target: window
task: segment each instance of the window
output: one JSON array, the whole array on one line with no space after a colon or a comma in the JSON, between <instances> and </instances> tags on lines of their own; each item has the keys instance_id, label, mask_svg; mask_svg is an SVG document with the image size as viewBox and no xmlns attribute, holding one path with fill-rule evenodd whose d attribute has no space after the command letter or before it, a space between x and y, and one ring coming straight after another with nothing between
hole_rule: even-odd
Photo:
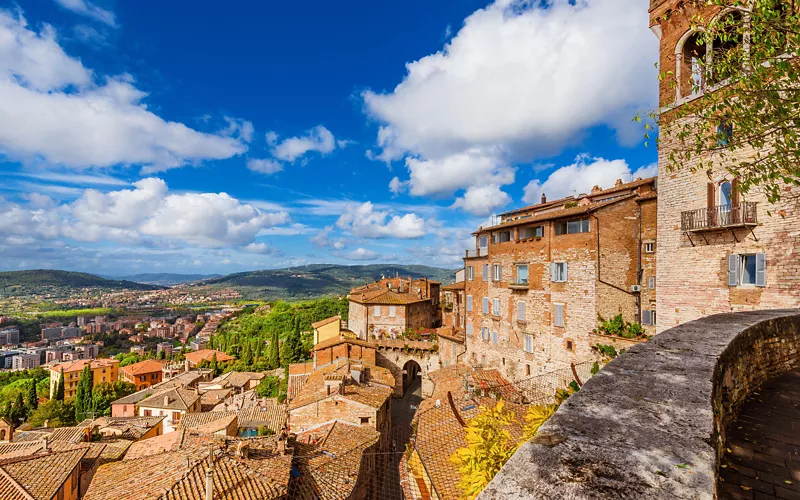
<instances>
[{"instance_id":1,"label":"window","mask_svg":"<svg viewBox=\"0 0 800 500\"><path fill-rule=\"evenodd\" d=\"M360 417L360 423L363 425L368 425L370 422L370 417Z\"/></svg>"},{"instance_id":2,"label":"window","mask_svg":"<svg viewBox=\"0 0 800 500\"><path fill-rule=\"evenodd\" d=\"M655 243L651 242L644 244L644 249L645 253L654 253L655 251Z\"/></svg>"},{"instance_id":3,"label":"window","mask_svg":"<svg viewBox=\"0 0 800 500\"><path fill-rule=\"evenodd\" d=\"M489 264L483 264L482 267L482 280L484 281L488 281L489 277Z\"/></svg>"},{"instance_id":4,"label":"window","mask_svg":"<svg viewBox=\"0 0 800 500\"><path fill-rule=\"evenodd\" d=\"M173 412L172 415L172 420L175 422L180 422L181 418L181 413L179 412Z\"/></svg>"},{"instance_id":5,"label":"window","mask_svg":"<svg viewBox=\"0 0 800 500\"><path fill-rule=\"evenodd\" d=\"M151 416L152 416L152 411L148 409L145 409L144 412L144 416L148 417Z\"/></svg>"},{"instance_id":6,"label":"window","mask_svg":"<svg viewBox=\"0 0 800 500\"><path fill-rule=\"evenodd\" d=\"M726 119L722 119L719 124L717 128L717 145L723 147L729 145L732 138L733 132L733 125Z\"/></svg>"},{"instance_id":7,"label":"window","mask_svg":"<svg viewBox=\"0 0 800 500\"><path fill-rule=\"evenodd\" d=\"M508 242L512 240L511 235L512 235L511 231L503 231L499 232L492 233L492 237L493 243L501 243Z\"/></svg>"},{"instance_id":8,"label":"window","mask_svg":"<svg viewBox=\"0 0 800 500\"><path fill-rule=\"evenodd\" d=\"M652 276L648 278L648 288L652 290L655 289L655 282L656 278Z\"/></svg>"},{"instance_id":9,"label":"window","mask_svg":"<svg viewBox=\"0 0 800 500\"><path fill-rule=\"evenodd\" d=\"M493 299L492 310L492 314L498 316L496 315L500 315L500 300L499 298L495 298Z\"/></svg>"},{"instance_id":10,"label":"window","mask_svg":"<svg viewBox=\"0 0 800 500\"><path fill-rule=\"evenodd\" d=\"M520 264L516 266L516 283L519 284L524 284L524 285L528 284L528 264Z\"/></svg>"},{"instance_id":11,"label":"window","mask_svg":"<svg viewBox=\"0 0 800 500\"><path fill-rule=\"evenodd\" d=\"M479 237L479 248L484 249L488 248L488 237L487 235L483 235Z\"/></svg>"},{"instance_id":12,"label":"window","mask_svg":"<svg viewBox=\"0 0 800 500\"><path fill-rule=\"evenodd\" d=\"M530 365L526 364L525 367L526 376L530 376L531 374L531 372Z\"/></svg>"},{"instance_id":13,"label":"window","mask_svg":"<svg viewBox=\"0 0 800 500\"><path fill-rule=\"evenodd\" d=\"M560 221L556 223L556 235L572 234L579 233L585 233L589 232L589 218L579 219L568 221Z\"/></svg>"},{"instance_id":14,"label":"window","mask_svg":"<svg viewBox=\"0 0 800 500\"><path fill-rule=\"evenodd\" d=\"M390 317L394 318L396 315L396 306L389 306L389 317Z\"/></svg>"},{"instance_id":15,"label":"window","mask_svg":"<svg viewBox=\"0 0 800 500\"><path fill-rule=\"evenodd\" d=\"M466 334L471 336L473 333L473 325L470 323L469 322L466 326Z\"/></svg>"},{"instance_id":16,"label":"window","mask_svg":"<svg viewBox=\"0 0 800 500\"><path fill-rule=\"evenodd\" d=\"M483 313L485 314L489 314L489 299L485 297L483 299Z\"/></svg>"},{"instance_id":17,"label":"window","mask_svg":"<svg viewBox=\"0 0 800 500\"><path fill-rule=\"evenodd\" d=\"M493 265L493 280L496 281L501 281L502 279L502 266L497 264Z\"/></svg>"},{"instance_id":18,"label":"window","mask_svg":"<svg viewBox=\"0 0 800 500\"><path fill-rule=\"evenodd\" d=\"M677 77L679 88L679 97L685 97L698 95L703 92L705 85L705 62L707 53L706 46L701 38L699 33L694 33L684 42L682 55L678 69Z\"/></svg>"},{"instance_id":19,"label":"window","mask_svg":"<svg viewBox=\"0 0 800 500\"><path fill-rule=\"evenodd\" d=\"M381 314L380 309L381 309L380 306L374 306L373 311L374 317L380 317Z\"/></svg>"},{"instance_id":20,"label":"window","mask_svg":"<svg viewBox=\"0 0 800 500\"><path fill-rule=\"evenodd\" d=\"M567 340L566 343L566 349L569 351L574 351L574 345L573 341L569 340Z\"/></svg>"},{"instance_id":21,"label":"window","mask_svg":"<svg viewBox=\"0 0 800 500\"><path fill-rule=\"evenodd\" d=\"M517 314L517 320L520 321L524 321L526 320L525 307L525 303L521 301L519 303L518 301Z\"/></svg>"},{"instance_id":22,"label":"window","mask_svg":"<svg viewBox=\"0 0 800 500\"><path fill-rule=\"evenodd\" d=\"M534 352L533 351L533 335L529 334L525 334L524 339L524 351L530 353Z\"/></svg>"},{"instance_id":23,"label":"window","mask_svg":"<svg viewBox=\"0 0 800 500\"><path fill-rule=\"evenodd\" d=\"M484 340L488 340L489 338L489 328L487 327L481 327L481 339Z\"/></svg>"},{"instance_id":24,"label":"window","mask_svg":"<svg viewBox=\"0 0 800 500\"><path fill-rule=\"evenodd\" d=\"M498 342L498 333L496 330L492 332L492 342L495 344L499 343Z\"/></svg>"},{"instance_id":25,"label":"window","mask_svg":"<svg viewBox=\"0 0 800 500\"><path fill-rule=\"evenodd\" d=\"M473 309L473 298L470 294L470 296L467 296L466 310L470 313Z\"/></svg>"},{"instance_id":26,"label":"window","mask_svg":"<svg viewBox=\"0 0 800 500\"><path fill-rule=\"evenodd\" d=\"M766 287L766 253L757 253L755 254L731 254L728 258L728 286L754 285L760 287Z\"/></svg>"},{"instance_id":27,"label":"window","mask_svg":"<svg viewBox=\"0 0 800 500\"><path fill-rule=\"evenodd\" d=\"M719 186L719 197L718 204L730 210L732 203L732 187L731 182L727 181L723 181Z\"/></svg>"},{"instance_id":28,"label":"window","mask_svg":"<svg viewBox=\"0 0 800 500\"><path fill-rule=\"evenodd\" d=\"M474 267L472 266L467 266L466 271L468 281L469 280L474 280Z\"/></svg>"},{"instance_id":29,"label":"window","mask_svg":"<svg viewBox=\"0 0 800 500\"><path fill-rule=\"evenodd\" d=\"M520 229L520 239L539 238L543 237L544 230L544 226L537 226L533 227L528 227Z\"/></svg>"},{"instance_id":30,"label":"window","mask_svg":"<svg viewBox=\"0 0 800 500\"><path fill-rule=\"evenodd\" d=\"M642 325L656 325L656 311L652 310L642 310Z\"/></svg>"},{"instance_id":31,"label":"window","mask_svg":"<svg viewBox=\"0 0 800 500\"><path fill-rule=\"evenodd\" d=\"M555 262L551 264L551 281L556 282L566 282L568 277L567 268L568 267L566 262Z\"/></svg>"},{"instance_id":32,"label":"window","mask_svg":"<svg viewBox=\"0 0 800 500\"><path fill-rule=\"evenodd\" d=\"M564 304L554 304L554 326L559 327L565 327L564 314Z\"/></svg>"}]
</instances>

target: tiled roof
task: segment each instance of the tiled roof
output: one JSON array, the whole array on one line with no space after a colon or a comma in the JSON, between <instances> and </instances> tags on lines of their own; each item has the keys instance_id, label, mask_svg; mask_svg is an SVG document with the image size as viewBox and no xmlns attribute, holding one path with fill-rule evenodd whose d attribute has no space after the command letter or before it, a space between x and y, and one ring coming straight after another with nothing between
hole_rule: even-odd
<instances>
[{"instance_id":1,"label":"tiled roof","mask_svg":"<svg viewBox=\"0 0 800 500\"><path fill-rule=\"evenodd\" d=\"M213 358L214 354L216 354L218 363L226 362L235 359L234 357L230 356L223 352L210 349L203 349L193 352L185 353L185 359L195 365L199 364L204 360L210 362Z\"/></svg>"},{"instance_id":2,"label":"tiled roof","mask_svg":"<svg viewBox=\"0 0 800 500\"><path fill-rule=\"evenodd\" d=\"M358 339L345 338L345 337L340 336L338 337L334 337L318 343L314 346L314 350L316 351L328 348L345 343L354 345L358 345L364 347L370 347L374 348L374 345L370 344L369 342Z\"/></svg>"},{"instance_id":3,"label":"tiled roof","mask_svg":"<svg viewBox=\"0 0 800 500\"><path fill-rule=\"evenodd\" d=\"M248 384L251 380L255 380L259 381L265 377L265 373L247 372L229 372L224 379L226 381L233 387L241 388Z\"/></svg>"},{"instance_id":4,"label":"tiled roof","mask_svg":"<svg viewBox=\"0 0 800 500\"><path fill-rule=\"evenodd\" d=\"M460 331L456 331L451 327L441 327L436 330L437 336L446 339L459 343L464 344L465 342L465 336L464 332Z\"/></svg>"},{"instance_id":5,"label":"tiled roof","mask_svg":"<svg viewBox=\"0 0 800 500\"><path fill-rule=\"evenodd\" d=\"M32 440L30 441L16 442L4 443L0 444L0 460L16 457L30 455L45 447L45 440Z\"/></svg>"},{"instance_id":6,"label":"tiled roof","mask_svg":"<svg viewBox=\"0 0 800 500\"><path fill-rule=\"evenodd\" d=\"M464 290L465 288L465 281L461 281L442 286L441 289L444 291L453 291Z\"/></svg>"},{"instance_id":7,"label":"tiled roof","mask_svg":"<svg viewBox=\"0 0 800 500\"><path fill-rule=\"evenodd\" d=\"M392 389L379 385L355 384L345 384L342 393L336 392L328 394L323 381L324 374L315 375L309 381L299 395L289 403L289 411L332 397L336 398L349 400L375 408L380 408L393 393Z\"/></svg>"},{"instance_id":8,"label":"tiled roof","mask_svg":"<svg viewBox=\"0 0 800 500\"><path fill-rule=\"evenodd\" d=\"M47 428L40 428L27 431L23 431L15 433L13 438L14 442L18 442L35 441L40 440L46 437L52 441L57 441L78 442L87 440L87 429L84 427L77 426L73 427Z\"/></svg>"},{"instance_id":9,"label":"tiled roof","mask_svg":"<svg viewBox=\"0 0 800 500\"><path fill-rule=\"evenodd\" d=\"M215 406L224 400L231 395L233 389L227 388L222 389L214 389L206 391L201 394L201 406L206 407L211 406L211 407Z\"/></svg>"},{"instance_id":10,"label":"tiled roof","mask_svg":"<svg viewBox=\"0 0 800 500\"><path fill-rule=\"evenodd\" d=\"M200 397L195 391L179 388L175 388L165 391L156 393L138 403L140 407L182 410L187 410L191 408Z\"/></svg>"},{"instance_id":11,"label":"tiled roof","mask_svg":"<svg viewBox=\"0 0 800 500\"><path fill-rule=\"evenodd\" d=\"M311 373L314 369L314 365L313 361L309 361L304 363L294 363L289 365L289 375L303 374L307 374Z\"/></svg>"},{"instance_id":12,"label":"tiled roof","mask_svg":"<svg viewBox=\"0 0 800 500\"><path fill-rule=\"evenodd\" d=\"M659 193L655 190L649 192L639 196L637 199L639 202L647 200L657 199Z\"/></svg>"},{"instance_id":13,"label":"tiled roof","mask_svg":"<svg viewBox=\"0 0 800 500\"><path fill-rule=\"evenodd\" d=\"M111 367L119 364L119 360L99 358L93 360L79 360L55 364L50 367L50 370L59 373L62 368L65 373L81 371L88 363L93 368Z\"/></svg>"},{"instance_id":14,"label":"tiled roof","mask_svg":"<svg viewBox=\"0 0 800 500\"><path fill-rule=\"evenodd\" d=\"M90 425L99 427L101 434L113 434L118 437L134 440L139 439L161 423L166 416L131 416L129 417L101 417L90 422Z\"/></svg>"},{"instance_id":15,"label":"tiled roof","mask_svg":"<svg viewBox=\"0 0 800 500\"><path fill-rule=\"evenodd\" d=\"M121 368L120 370L132 376L135 376L143 374L148 374L156 372L161 372L163 368L163 363L150 359L152 360L146 360L131 364Z\"/></svg>"},{"instance_id":16,"label":"tiled roof","mask_svg":"<svg viewBox=\"0 0 800 500\"><path fill-rule=\"evenodd\" d=\"M125 454L124 460L131 460L172 450L174 446L179 445L182 439L183 431L178 430L132 443Z\"/></svg>"},{"instance_id":17,"label":"tiled roof","mask_svg":"<svg viewBox=\"0 0 800 500\"><path fill-rule=\"evenodd\" d=\"M103 462L107 462L120 460L125 454L132 444L132 441L125 439L102 439L102 443L106 445L100 457Z\"/></svg>"},{"instance_id":18,"label":"tiled roof","mask_svg":"<svg viewBox=\"0 0 800 500\"><path fill-rule=\"evenodd\" d=\"M429 298L420 298L417 294L409 293L400 293L387 289L381 289L357 294L350 294L350 301L366 304L374 304L405 305L432 300Z\"/></svg>"},{"instance_id":19,"label":"tiled roof","mask_svg":"<svg viewBox=\"0 0 800 500\"><path fill-rule=\"evenodd\" d=\"M55 495L73 471L88 452L88 447L60 452L55 452L45 455L36 455L19 459L12 459L0 463L0 497L4 500L51 500Z\"/></svg>"},{"instance_id":20,"label":"tiled roof","mask_svg":"<svg viewBox=\"0 0 800 500\"><path fill-rule=\"evenodd\" d=\"M234 414L226 416L222 418L214 420L198 426L194 429L200 432L213 434L222 431L226 431L233 425L233 436L238 435L238 418L235 412Z\"/></svg>"},{"instance_id":21,"label":"tiled roof","mask_svg":"<svg viewBox=\"0 0 800 500\"><path fill-rule=\"evenodd\" d=\"M297 435L295 458L292 462L299 474L291 482L290 498L317 498L321 500L342 500L350 498L358 481L359 474L366 477L376 472L368 470L361 471L362 455L380 439L380 433L370 427L362 427L340 422L334 422Z\"/></svg>"},{"instance_id":22,"label":"tiled roof","mask_svg":"<svg viewBox=\"0 0 800 500\"><path fill-rule=\"evenodd\" d=\"M295 375L290 374L288 378L287 399L290 401L296 397L301 391L307 382L311 374L307 373L309 374Z\"/></svg>"},{"instance_id":23,"label":"tiled roof","mask_svg":"<svg viewBox=\"0 0 800 500\"><path fill-rule=\"evenodd\" d=\"M341 321L341 317L337 316L333 316L328 318L312 323L312 328L317 329L328 324L333 323L337 321Z\"/></svg>"},{"instance_id":24,"label":"tiled roof","mask_svg":"<svg viewBox=\"0 0 800 500\"><path fill-rule=\"evenodd\" d=\"M280 454L276 448L276 438L253 438L246 440L199 435L185 436L176 450L126 460L101 466L97 472L85 496L85 500L136 500L142 499L177 500L200 500L205 498L205 472L213 466L214 498L218 500L269 500L286 495L291 465L291 455ZM236 446L243 441L247 443L249 452L248 458L236 458L235 453Z\"/></svg>"},{"instance_id":25,"label":"tiled roof","mask_svg":"<svg viewBox=\"0 0 800 500\"><path fill-rule=\"evenodd\" d=\"M279 405L276 403L269 403L265 406L253 406L246 409L235 411L215 411L196 413L190 413L182 417L180 425L181 429L200 429L204 426L210 423L227 418L234 415L238 417L238 426L241 428L256 428L263 426L269 428L276 433L280 432L285 425L287 418L287 410L286 405Z\"/></svg>"}]
</instances>

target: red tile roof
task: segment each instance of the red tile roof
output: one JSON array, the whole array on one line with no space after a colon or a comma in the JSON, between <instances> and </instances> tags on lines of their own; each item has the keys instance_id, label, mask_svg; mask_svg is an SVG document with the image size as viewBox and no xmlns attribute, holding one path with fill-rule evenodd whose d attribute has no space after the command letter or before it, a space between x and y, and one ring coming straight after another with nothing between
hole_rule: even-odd
<instances>
[{"instance_id":1,"label":"red tile roof","mask_svg":"<svg viewBox=\"0 0 800 500\"><path fill-rule=\"evenodd\" d=\"M316 322L311 325L314 329L316 329L331 323L333 323L337 321L341 321L341 317L337 316L333 316Z\"/></svg>"},{"instance_id":2,"label":"red tile roof","mask_svg":"<svg viewBox=\"0 0 800 500\"><path fill-rule=\"evenodd\" d=\"M51 500L76 468L84 457L89 451L88 447L83 448L7 460L0 462L0 497L4 500Z\"/></svg>"},{"instance_id":3,"label":"red tile roof","mask_svg":"<svg viewBox=\"0 0 800 500\"><path fill-rule=\"evenodd\" d=\"M230 356L223 352L211 349L202 349L197 351L186 353L184 358L194 365L198 365L203 361L211 361L215 353L216 354L218 363L230 361L235 359L234 357Z\"/></svg>"},{"instance_id":4,"label":"red tile roof","mask_svg":"<svg viewBox=\"0 0 800 500\"><path fill-rule=\"evenodd\" d=\"M155 360L144 360L121 368L120 370L132 376L135 376L143 374L148 374L156 372L161 372L163 368L163 363Z\"/></svg>"}]
</instances>

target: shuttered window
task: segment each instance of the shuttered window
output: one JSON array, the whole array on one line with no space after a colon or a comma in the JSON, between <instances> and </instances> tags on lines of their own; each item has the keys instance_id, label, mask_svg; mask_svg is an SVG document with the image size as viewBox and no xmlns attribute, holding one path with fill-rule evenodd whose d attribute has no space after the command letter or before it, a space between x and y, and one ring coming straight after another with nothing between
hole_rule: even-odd
<instances>
[{"instance_id":1,"label":"shuttered window","mask_svg":"<svg viewBox=\"0 0 800 500\"><path fill-rule=\"evenodd\" d=\"M485 314L489 314L489 299L485 297L483 299L483 313Z\"/></svg>"},{"instance_id":2,"label":"shuttered window","mask_svg":"<svg viewBox=\"0 0 800 500\"><path fill-rule=\"evenodd\" d=\"M554 304L554 326L560 327L564 327L564 304Z\"/></svg>"},{"instance_id":3,"label":"shuttered window","mask_svg":"<svg viewBox=\"0 0 800 500\"><path fill-rule=\"evenodd\" d=\"M467 266L466 271L467 276L467 280L471 280L470 281L474 280L474 267L472 266Z\"/></svg>"},{"instance_id":4,"label":"shuttered window","mask_svg":"<svg viewBox=\"0 0 800 500\"><path fill-rule=\"evenodd\" d=\"M500 315L500 301L498 298L494 298L496 299L493 299L493 306L492 304L493 309L492 313L495 315Z\"/></svg>"},{"instance_id":5,"label":"shuttered window","mask_svg":"<svg viewBox=\"0 0 800 500\"><path fill-rule=\"evenodd\" d=\"M567 266L567 262L552 262L551 265L551 281L556 282L566 282L568 277Z\"/></svg>"},{"instance_id":6,"label":"shuttered window","mask_svg":"<svg viewBox=\"0 0 800 500\"><path fill-rule=\"evenodd\" d=\"M484 264L483 266L482 264L482 280L484 281L488 281L489 277L489 266L488 264Z\"/></svg>"},{"instance_id":7,"label":"shuttered window","mask_svg":"<svg viewBox=\"0 0 800 500\"><path fill-rule=\"evenodd\" d=\"M389 306L389 317L393 317L392 318L396 316L396 306Z\"/></svg>"},{"instance_id":8,"label":"shuttered window","mask_svg":"<svg viewBox=\"0 0 800 500\"><path fill-rule=\"evenodd\" d=\"M473 326L471 323L467 323L466 328L466 333L471 336L473 333Z\"/></svg>"},{"instance_id":9,"label":"shuttered window","mask_svg":"<svg viewBox=\"0 0 800 500\"><path fill-rule=\"evenodd\" d=\"M652 310L642 310L642 325L656 325L656 312Z\"/></svg>"},{"instance_id":10,"label":"shuttered window","mask_svg":"<svg viewBox=\"0 0 800 500\"><path fill-rule=\"evenodd\" d=\"M751 285L762 287L766 287L766 280L767 262L765 253L757 253L755 254L732 254L728 256L728 286L734 286Z\"/></svg>"},{"instance_id":11,"label":"shuttered window","mask_svg":"<svg viewBox=\"0 0 800 500\"><path fill-rule=\"evenodd\" d=\"M653 289L655 289L655 282L656 278L651 276L648 281L648 288L652 290Z\"/></svg>"},{"instance_id":12,"label":"shuttered window","mask_svg":"<svg viewBox=\"0 0 800 500\"><path fill-rule=\"evenodd\" d=\"M518 321L524 321L526 320L525 307L525 303L521 301L518 304L517 313L517 317Z\"/></svg>"},{"instance_id":13,"label":"shuttered window","mask_svg":"<svg viewBox=\"0 0 800 500\"><path fill-rule=\"evenodd\" d=\"M495 344L499 343L498 342L498 333L496 330L492 332L492 342Z\"/></svg>"},{"instance_id":14,"label":"shuttered window","mask_svg":"<svg viewBox=\"0 0 800 500\"><path fill-rule=\"evenodd\" d=\"M380 306L374 306L374 310L373 311L374 317L380 317L381 313L380 310Z\"/></svg>"},{"instance_id":15,"label":"shuttered window","mask_svg":"<svg viewBox=\"0 0 800 500\"><path fill-rule=\"evenodd\" d=\"M493 280L496 281L501 281L502 279L502 266L497 264L493 266Z\"/></svg>"},{"instance_id":16,"label":"shuttered window","mask_svg":"<svg viewBox=\"0 0 800 500\"><path fill-rule=\"evenodd\" d=\"M529 334L525 334L524 339L524 351L530 353L534 352L533 351L533 335Z\"/></svg>"},{"instance_id":17,"label":"shuttered window","mask_svg":"<svg viewBox=\"0 0 800 500\"><path fill-rule=\"evenodd\" d=\"M471 295L466 297L468 298L467 299L466 310L470 312L473 310L473 299Z\"/></svg>"}]
</instances>

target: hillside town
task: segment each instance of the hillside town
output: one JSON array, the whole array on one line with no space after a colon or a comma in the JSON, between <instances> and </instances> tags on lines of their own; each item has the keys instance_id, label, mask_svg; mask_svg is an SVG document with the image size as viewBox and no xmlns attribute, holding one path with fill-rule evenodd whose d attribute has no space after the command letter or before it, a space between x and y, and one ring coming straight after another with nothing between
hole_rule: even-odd
<instances>
[{"instance_id":1,"label":"hillside town","mask_svg":"<svg viewBox=\"0 0 800 500\"><path fill-rule=\"evenodd\" d=\"M74 294L59 287L7 299L0 321L0 500L238 499L431 500L538 498L800 498L800 211L800 184L783 173L779 191L744 190L748 173L688 155L667 131L700 118L680 114L700 105L702 96L725 91L728 80L702 66L759 38L704 38L698 15L749 25L753 11L665 0L650 0L649 27L658 40L660 66L670 69L658 82L658 175L603 179L586 191L555 197L543 190L531 201L477 220L450 279L396 272L353 286L348 293L300 300L247 301L236 288L181 285L135 289L83 288ZM730 151L738 125L721 112L714 147L704 157L734 155L744 161L768 146ZM35 303L61 306L57 314L29 313ZM326 240L320 247L334 256L346 243ZM410 220L383 216L381 227ZM686 169L674 169L675 158L688 158Z\"/></svg>"}]
</instances>

